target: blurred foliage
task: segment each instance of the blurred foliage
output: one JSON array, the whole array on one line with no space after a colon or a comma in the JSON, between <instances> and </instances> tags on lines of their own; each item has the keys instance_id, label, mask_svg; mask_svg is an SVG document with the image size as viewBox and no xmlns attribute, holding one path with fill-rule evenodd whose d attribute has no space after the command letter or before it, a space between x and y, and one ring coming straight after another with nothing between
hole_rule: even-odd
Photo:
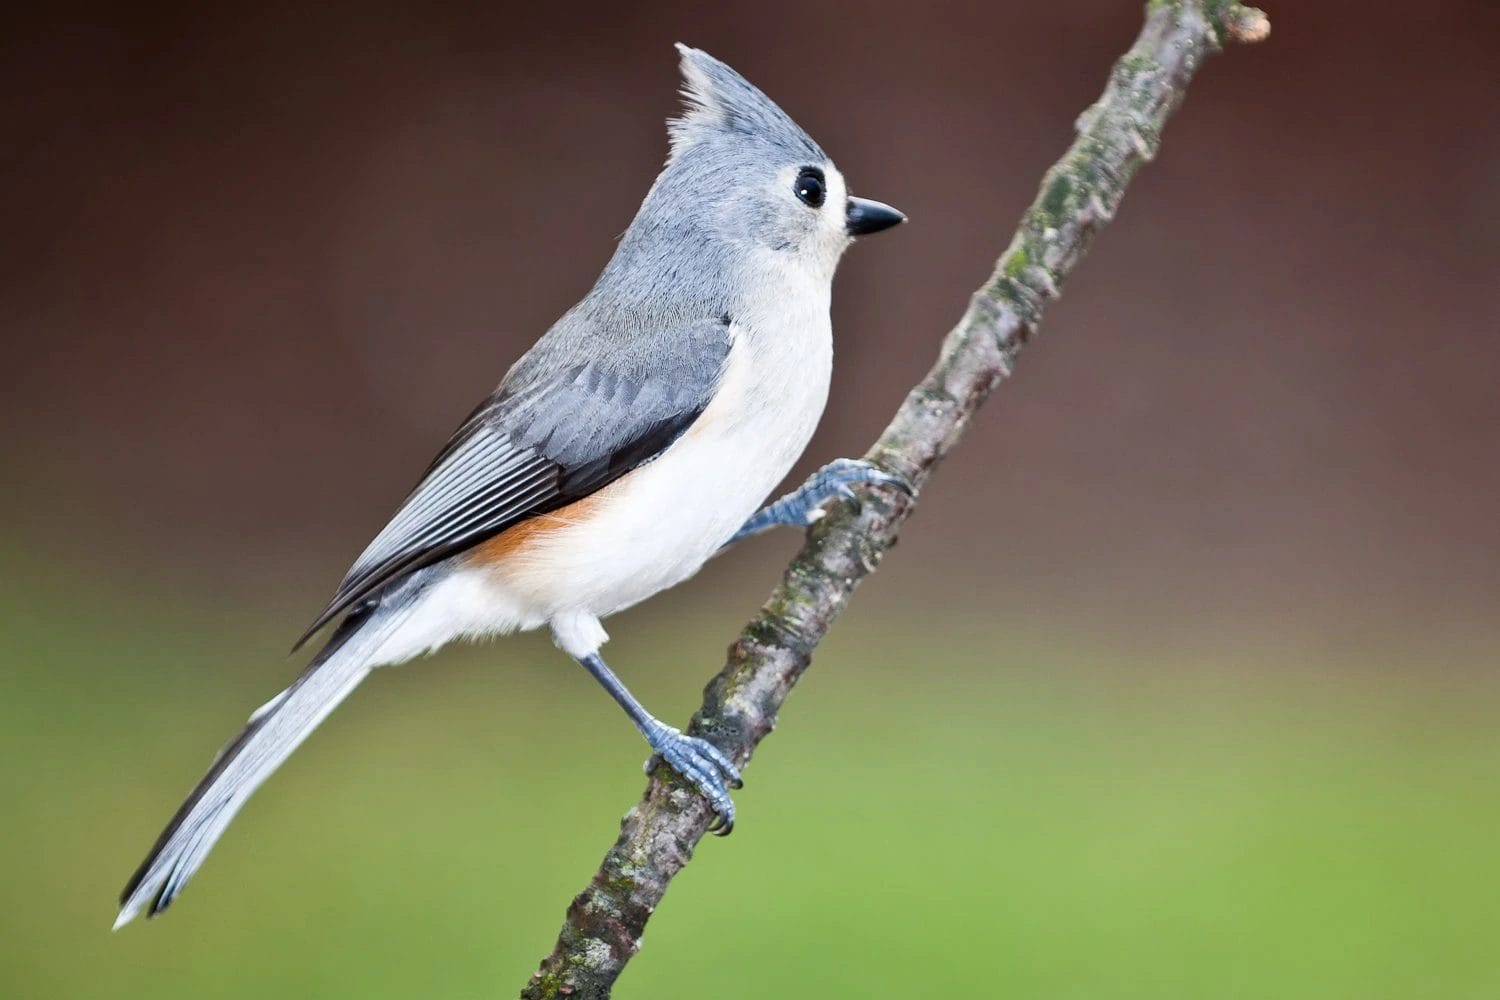
<instances>
[{"instance_id":1,"label":"blurred foliage","mask_svg":"<svg viewBox=\"0 0 1500 1000\"><path fill-rule=\"evenodd\" d=\"M1493 937L1500 906L1500 750L1492 731L1499 694L1489 676L1451 664L1437 679L1387 664L1226 651L1223 657L1120 663L1116 652L1016 633L982 612L920 623L856 609L832 637L749 772L736 835L707 842L671 891L617 992L623 997L872 996L1451 998L1500 996ZM644 749L614 707L538 636L509 640L376 675L242 813L203 873L166 917L111 935L114 896L175 805L246 713L296 673L265 640L273 617L96 605L80 620L81 595L4 594L0 766L7 799L0 948L0 995L9 998L511 996L552 941L569 898L582 885L640 787ZM615 662L645 700L670 718L686 718L741 612L704 611L685 632L633 615L616 627Z\"/></svg>"}]
</instances>

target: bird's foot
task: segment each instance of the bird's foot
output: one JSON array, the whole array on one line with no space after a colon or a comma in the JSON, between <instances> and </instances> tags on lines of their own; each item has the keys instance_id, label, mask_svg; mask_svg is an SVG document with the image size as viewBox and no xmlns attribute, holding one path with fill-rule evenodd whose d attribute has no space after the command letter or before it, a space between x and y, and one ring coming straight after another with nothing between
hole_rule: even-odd
<instances>
[{"instance_id":1,"label":"bird's foot","mask_svg":"<svg viewBox=\"0 0 1500 1000\"><path fill-rule=\"evenodd\" d=\"M735 820L735 807L728 792L728 788L739 788L744 786L740 772L731 759L720 749L704 739L688 736L673 727L662 725L659 730L647 736L654 753L645 766L646 773L651 774L658 764L664 762L685 779L707 800L715 814L708 831L725 837L732 831Z\"/></svg>"},{"instance_id":2,"label":"bird's foot","mask_svg":"<svg viewBox=\"0 0 1500 1000\"><path fill-rule=\"evenodd\" d=\"M902 477L879 468L867 461L858 459L838 459L829 463L810 476L804 484L753 515L729 542L735 541L779 525L810 526L824 515L823 506L833 499L846 499L858 502L853 486L862 484L889 485L909 495L913 493L911 485Z\"/></svg>"},{"instance_id":3,"label":"bird's foot","mask_svg":"<svg viewBox=\"0 0 1500 1000\"><path fill-rule=\"evenodd\" d=\"M903 477L886 471L863 459L836 459L815 472L801 487L778 502L786 504L799 523L809 525L821 517L823 505L833 499L846 499L859 502L852 486L867 484L892 486L909 496L913 493L912 487Z\"/></svg>"}]
</instances>

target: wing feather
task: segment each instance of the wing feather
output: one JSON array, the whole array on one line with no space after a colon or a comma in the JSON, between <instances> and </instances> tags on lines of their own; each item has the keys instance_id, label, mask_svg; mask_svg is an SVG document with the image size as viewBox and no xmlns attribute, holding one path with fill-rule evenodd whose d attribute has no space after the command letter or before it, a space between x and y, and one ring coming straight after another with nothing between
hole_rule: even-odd
<instances>
[{"instance_id":1,"label":"wing feather","mask_svg":"<svg viewBox=\"0 0 1500 1000\"><path fill-rule=\"evenodd\" d=\"M514 368L498 391L468 417L388 523L357 558L331 600L297 645L347 610L377 596L388 585L415 570L464 551L523 520L582 499L664 451L703 412L716 387L729 351L729 324L726 318L698 323L643 345L651 365L625 350L600 350L607 341L577 327L556 328ZM554 364L559 356L575 363Z\"/></svg>"}]
</instances>

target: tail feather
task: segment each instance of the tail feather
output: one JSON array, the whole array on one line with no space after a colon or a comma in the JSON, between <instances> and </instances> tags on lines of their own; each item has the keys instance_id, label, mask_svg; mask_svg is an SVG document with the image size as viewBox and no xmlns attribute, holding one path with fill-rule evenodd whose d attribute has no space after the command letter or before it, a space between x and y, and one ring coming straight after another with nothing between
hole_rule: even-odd
<instances>
[{"instance_id":1,"label":"tail feather","mask_svg":"<svg viewBox=\"0 0 1500 1000\"><path fill-rule=\"evenodd\" d=\"M255 712L239 735L222 749L207 772L173 817L123 891L116 929L133 919L144 908L150 917L164 911L202 864L215 843L251 795L376 666L374 655L402 616L390 608L377 608L348 618L295 683Z\"/></svg>"}]
</instances>

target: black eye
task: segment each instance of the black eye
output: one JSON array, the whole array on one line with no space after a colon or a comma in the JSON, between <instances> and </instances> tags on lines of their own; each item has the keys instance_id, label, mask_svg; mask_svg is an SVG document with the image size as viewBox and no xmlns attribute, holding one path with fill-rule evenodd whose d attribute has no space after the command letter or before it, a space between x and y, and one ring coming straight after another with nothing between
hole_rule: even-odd
<instances>
[{"instance_id":1,"label":"black eye","mask_svg":"<svg viewBox=\"0 0 1500 1000\"><path fill-rule=\"evenodd\" d=\"M813 208L818 208L823 205L826 194L826 186L822 172L814 168L804 168L798 175L794 184L794 190L798 198L804 203Z\"/></svg>"}]
</instances>

